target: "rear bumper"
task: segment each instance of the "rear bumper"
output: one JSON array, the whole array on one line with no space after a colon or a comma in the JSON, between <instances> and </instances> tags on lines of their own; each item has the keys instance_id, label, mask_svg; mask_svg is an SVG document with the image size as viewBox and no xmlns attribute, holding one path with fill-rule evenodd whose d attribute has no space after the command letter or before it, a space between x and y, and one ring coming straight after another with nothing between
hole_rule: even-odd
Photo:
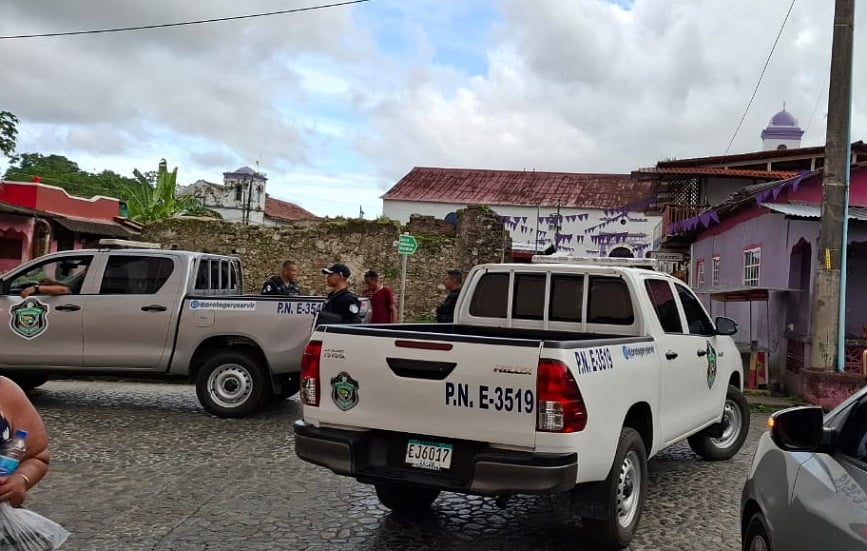
<instances>
[{"instance_id":1,"label":"rear bumper","mask_svg":"<svg viewBox=\"0 0 867 551\"><path fill-rule=\"evenodd\" d=\"M449 472L427 471L408 467L401 461L408 435L378 431L361 432L315 427L298 420L294 425L296 454L306 461L329 468L337 474L354 477L362 482L400 482L438 488L443 490L484 495L515 494L552 494L571 489L576 485L578 467L577 454L540 454L491 449L480 443L455 441L455 463Z\"/></svg>"}]
</instances>

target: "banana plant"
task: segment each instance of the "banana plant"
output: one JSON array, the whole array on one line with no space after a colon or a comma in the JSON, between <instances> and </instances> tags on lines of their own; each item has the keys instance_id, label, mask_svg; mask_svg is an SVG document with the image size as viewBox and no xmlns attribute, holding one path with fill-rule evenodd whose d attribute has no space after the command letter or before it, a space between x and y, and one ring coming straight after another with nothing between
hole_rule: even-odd
<instances>
[{"instance_id":1,"label":"banana plant","mask_svg":"<svg viewBox=\"0 0 867 551\"><path fill-rule=\"evenodd\" d=\"M130 219L142 223L146 223L186 214L204 214L206 210L198 200L191 196L177 196L177 166L169 173L166 160L161 158L157 173L142 174L137 168L133 172L137 184L129 187L126 200Z\"/></svg>"}]
</instances>

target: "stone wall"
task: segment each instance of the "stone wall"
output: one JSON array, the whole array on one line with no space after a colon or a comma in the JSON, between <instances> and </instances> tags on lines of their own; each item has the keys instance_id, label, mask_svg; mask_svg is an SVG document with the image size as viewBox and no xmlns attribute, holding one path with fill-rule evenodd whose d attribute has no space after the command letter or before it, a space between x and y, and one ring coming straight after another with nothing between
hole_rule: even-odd
<instances>
[{"instance_id":1,"label":"stone wall","mask_svg":"<svg viewBox=\"0 0 867 551\"><path fill-rule=\"evenodd\" d=\"M140 239L160 243L165 247L175 245L178 249L237 255L243 260L246 293L257 293L265 279L278 272L284 259L293 259L299 263L299 282L306 294L323 295L328 292L320 269L336 261L346 263L352 272L349 282L352 291L359 293L363 290L363 273L370 269L376 270L385 284L389 286L399 295L402 257L397 252L396 242L401 231L411 231L419 243L418 250L407 258L406 301L404 307L404 321L431 320L436 306L446 294L442 283L446 270L459 269L465 272L476 264L501 261L511 257L511 241L501 224L488 209L473 207L458 211L457 226L428 221L413 225L413 220L404 229L395 221L344 219L305 221L278 227L247 226L218 220L197 218L176 218L154 223L145 229Z\"/></svg>"}]
</instances>

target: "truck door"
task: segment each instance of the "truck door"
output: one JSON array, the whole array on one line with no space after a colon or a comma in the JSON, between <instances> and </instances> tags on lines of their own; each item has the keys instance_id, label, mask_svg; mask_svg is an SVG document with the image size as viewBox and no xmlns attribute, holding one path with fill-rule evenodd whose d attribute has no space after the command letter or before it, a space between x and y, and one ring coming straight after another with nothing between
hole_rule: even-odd
<instances>
[{"instance_id":1,"label":"truck door","mask_svg":"<svg viewBox=\"0 0 867 551\"><path fill-rule=\"evenodd\" d=\"M66 255L50 258L4 277L0 304L0 365L16 368L41 367L64 368L79 368L82 364L82 317L88 297L80 294L94 255ZM35 294L25 299L20 296L22 289L49 280L65 285L69 288L71 294L52 296Z\"/></svg>"},{"instance_id":2,"label":"truck door","mask_svg":"<svg viewBox=\"0 0 867 551\"><path fill-rule=\"evenodd\" d=\"M690 349L687 353L696 363L695 373L690 376L693 381L692 395L695 401L695 414L693 418L696 426L706 423L708 420L718 418L721 414L727 390L729 371L718 370L718 362L737 362L740 366L740 358L723 358L724 348L718 341L723 337L717 337L714 325L697 298L685 285L675 284L676 291L684 314L685 328L684 341L688 342Z\"/></svg>"},{"instance_id":3,"label":"truck door","mask_svg":"<svg viewBox=\"0 0 867 551\"><path fill-rule=\"evenodd\" d=\"M646 279L645 288L662 330L655 332L662 366L662 374L660 398L660 413L663 436L666 443L678 440L693 427L697 416L694 411L694 394L698 375L702 363L696 353L696 345L685 338L683 324L674 289L670 281L662 279Z\"/></svg>"},{"instance_id":4,"label":"truck door","mask_svg":"<svg viewBox=\"0 0 867 551\"><path fill-rule=\"evenodd\" d=\"M183 286L182 270L176 265L181 261L174 256L149 253L112 253L107 260L97 294L90 297L84 316L84 365L89 368L105 367L162 370L169 360Z\"/></svg>"}]
</instances>

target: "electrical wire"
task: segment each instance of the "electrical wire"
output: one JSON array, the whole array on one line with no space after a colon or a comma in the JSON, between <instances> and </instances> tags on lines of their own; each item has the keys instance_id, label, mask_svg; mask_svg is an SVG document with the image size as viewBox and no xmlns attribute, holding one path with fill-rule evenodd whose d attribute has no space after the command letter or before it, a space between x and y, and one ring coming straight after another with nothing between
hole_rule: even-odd
<instances>
[{"instance_id":1,"label":"electrical wire","mask_svg":"<svg viewBox=\"0 0 867 551\"><path fill-rule=\"evenodd\" d=\"M339 7L367 2L372 0L348 0L343 2L304 7L236 16L170 23L135 26L62 32L0 36L0 40L24 39L99 34L146 30L196 25L264 17L325 9Z\"/></svg>"},{"instance_id":2,"label":"electrical wire","mask_svg":"<svg viewBox=\"0 0 867 551\"><path fill-rule=\"evenodd\" d=\"M758 80L742 116L723 155L727 155L743 123L752 104L762 82L767 68L783 31L794 6L796 0L792 0L787 12L785 16L769 53L762 69Z\"/></svg>"}]
</instances>

